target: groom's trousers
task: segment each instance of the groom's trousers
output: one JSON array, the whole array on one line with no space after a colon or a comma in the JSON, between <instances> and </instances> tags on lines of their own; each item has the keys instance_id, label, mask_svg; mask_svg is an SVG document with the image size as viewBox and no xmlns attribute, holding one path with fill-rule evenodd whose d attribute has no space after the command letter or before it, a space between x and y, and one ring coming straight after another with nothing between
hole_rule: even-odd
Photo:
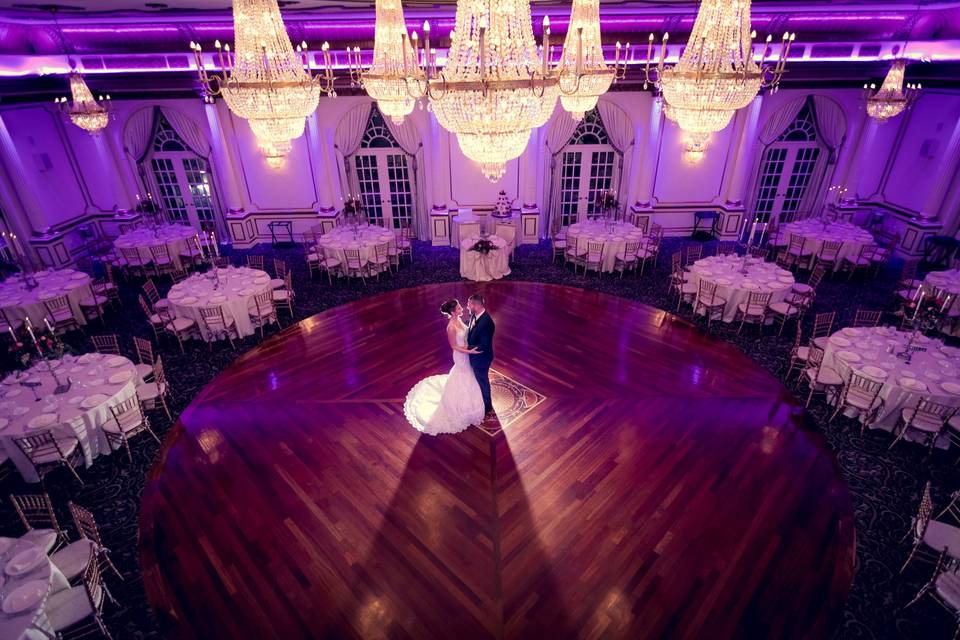
<instances>
[{"instance_id":1,"label":"groom's trousers","mask_svg":"<svg viewBox=\"0 0 960 640\"><path fill-rule=\"evenodd\" d=\"M480 388L484 404L485 412L491 412L493 409L491 394L491 388L489 380L489 373L490 365L487 364L483 365L471 365Z\"/></svg>"}]
</instances>

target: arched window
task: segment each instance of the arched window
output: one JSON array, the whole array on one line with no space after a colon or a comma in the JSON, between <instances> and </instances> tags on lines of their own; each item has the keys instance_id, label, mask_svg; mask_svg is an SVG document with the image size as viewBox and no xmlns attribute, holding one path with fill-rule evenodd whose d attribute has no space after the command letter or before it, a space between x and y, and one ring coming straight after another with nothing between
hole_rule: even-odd
<instances>
[{"instance_id":1,"label":"arched window","mask_svg":"<svg viewBox=\"0 0 960 640\"><path fill-rule=\"evenodd\" d=\"M619 166L618 155L610 144L608 135L598 111L594 109L586 114L573 133L561 153L557 204L559 208L560 226L565 227L578 221L602 213L596 206L599 194L614 187Z\"/></svg>"},{"instance_id":2,"label":"arched window","mask_svg":"<svg viewBox=\"0 0 960 640\"><path fill-rule=\"evenodd\" d=\"M762 223L772 219L791 221L808 208L807 197L820 183L826 169L827 154L819 141L812 99L808 98L796 117L765 151L761 161L754 210Z\"/></svg>"},{"instance_id":3,"label":"arched window","mask_svg":"<svg viewBox=\"0 0 960 640\"><path fill-rule=\"evenodd\" d=\"M357 152L346 160L355 171L354 178L355 188L363 203L365 214L371 223L395 229L412 226L414 196L409 157L397 143L377 106L373 105Z\"/></svg>"},{"instance_id":4,"label":"arched window","mask_svg":"<svg viewBox=\"0 0 960 640\"><path fill-rule=\"evenodd\" d=\"M194 154L161 112L157 109L153 141L150 152L144 162L152 179L157 199L171 220L208 229L214 229L216 207L209 164L206 159Z\"/></svg>"}]
</instances>

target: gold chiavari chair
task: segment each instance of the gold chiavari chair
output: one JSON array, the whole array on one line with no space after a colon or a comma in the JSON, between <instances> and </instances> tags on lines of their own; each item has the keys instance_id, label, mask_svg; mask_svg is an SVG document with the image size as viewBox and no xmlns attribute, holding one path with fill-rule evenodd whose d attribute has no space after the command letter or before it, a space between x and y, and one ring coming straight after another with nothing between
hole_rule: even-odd
<instances>
[{"instance_id":1,"label":"gold chiavari chair","mask_svg":"<svg viewBox=\"0 0 960 640\"><path fill-rule=\"evenodd\" d=\"M791 351L786 378L787 382L796 374L804 371L807 365L810 347L803 344L802 331L802 326L798 324L798 328Z\"/></svg>"},{"instance_id":2,"label":"gold chiavari chair","mask_svg":"<svg viewBox=\"0 0 960 640\"><path fill-rule=\"evenodd\" d=\"M146 275L147 270L152 264L152 259L141 256L139 250L135 248L120 248L120 264L123 270L128 274L142 276Z\"/></svg>"},{"instance_id":3,"label":"gold chiavari chair","mask_svg":"<svg viewBox=\"0 0 960 640\"><path fill-rule=\"evenodd\" d=\"M954 407L938 402L929 397L921 397L915 407L902 407L894 432L895 438L888 448L892 449L909 431L919 438L919 442L926 445L931 452L937 440L947 423L958 410Z\"/></svg>"},{"instance_id":4,"label":"gold chiavari chair","mask_svg":"<svg viewBox=\"0 0 960 640\"><path fill-rule=\"evenodd\" d=\"M872 265L871 258L875 249L872 245L863 245L856 256L852 255L844 256L843 263L844 270L848 271L848 281L852 279L859 271L869 271Z\"/></svg>"},{"instance_id":5,"label":"gold chiavari chair","mask_svg":"<svg viewBox=\"0 0 960 640\"><path fill-rule=\"evenodd\" d=\"M155 408L158 402L162 407L169 421L173 420L166 400L171 395L171 388L166 378L162 361L162 357L157 357L154 366L153 380L140 385L137 389L137 394L142 404L143 409L149 410Z\"/></svg>"},{"instance_id":6,"label":"gold chiavari chair","mask_svg":"<svg viewBox=\"0 0 960 640\"><path fill-rule=\"evenodd\" d=\"M936 562L944 552L954 561L960 560L960 529L957 525L960 521L954 516L953 523L933 518L933 505L931 495L931 482L927 481L923 491L917 513L912 520L910 528L904 539L912 535L913 539L911 551L900 570L900 574L915 560L930 562Z\"/></svg>"},{"instance_id":7,"label":"gold chiavari chair","mask_svg":"<svg viewBox=\"0 0 960 640\"><path fill-rule=\"evenodd\" d=\"M49 317L55 332L79 330L82 332L82 327L77 319L71 306L67 294L43 300L44 306Z\"/></svg>"},{"instance_id":8,"label":"gold chiavari chair","mask_svg":"<svg viewBox=\"0 0 960 640\"><path fill-rule=\"evenodd\" d=\"M769 305L772 297L772 292L762 292L754 291L749 293L747 301L739 304L737 307L737 314L740 318L740 322L737 333L739 335L745 324L758 324L758 330L762 332L763 327L766 321Z\"/></svg>"},{"instance_id":9,"label":"gold chiavari chair","mask_svg":"<svg viewBox=\"0 0 960 640\"><path fill-rule=\"evenodd\" d=\"M791 288L793 292L805 294L811 294L817 289L825 276L826 270L822 265L814 266L807 283L794 283Z\"/></svg>"},{"instance_id":10,"label":"gold chiavari chair","mask_svg":"<svg viewBox=\"0 0 960 640\"><path fill-rule=\"evenodd\" d=\"M957 625L954 632L954 638L960 638L960 600L956 597L960 592L960 572L954 559L949 557L948 548L944 548L937 558L935 567L928 582L924 584L913 599L904 606L904 610L913 605L926 595L948 612Z\"/></svg>"},{"instance_id":11,"label":"gold chiavari chair","mask_svg":"<svg viewBox=\"0 0 960 640\"><path fill-rule=\"evenodd\" d=\"M861 435L876 418L883 406L883 400L878 396L882 390L883 383L872 379L854 370L850 374L849 379L845 381L835 409L830 418L831 423L838 414L847 409L852 409L860 414L861 426Z\"/></svg>"},{"instance_id":12,"label":"gold chiavari chair","mask_svg":"<svg viewBox=\"0 0 960 640\"><path fill-rule=\"evenodd\" d=\"M273 301L273 291L268 291L254 295L253 306L247 309L254 327L258 328L262 340L264 337L264 328L270 324L276 324L279 329L280 325L276 306Z\"/></svg>"},{"instance_id":13,"label":"gold chiavari chair","mask_svg":"<svg viewBox=\"0 0 960 640\"><path fill-rule=\"evenodd\" d=\"M85 317L88 321L97 320L105 327L105 322L104 317L105 311L105 307L109 302L106 296L100 295L95 292L94 285L92 284L88 286L88 296L81 299L78 303Z\"/></svg>"},{"instance_id":14,"label":"gold chiavari chair","mask_svg":"<svg viewBox=\"0 0 960 640\"><path fill-rule=\"evenodd\" d=\"M671 295L675 294L680 296L682 287L687 281L687 276L682 267L682 255L680 251L676 251L671 256L671 267L669 285L669 292Z\"/></svg>"},{"instance_id":15,"label":"gold chiavari chair","mask_svg":"<svg viewBox=\"0 0 960 640\"><path fill-rule=\"evenodd\" d=\"M141 293L138 297L138 302L143 313L154 333L155 338L159 343L159 339L164 326L163 321L158 313L155 313L147 301Z\"/></svg>"},{"instance_id":16,"label":"gold chiavari chair","mask_svg":"<svg viewBox=\"0 0 960 640\"><path fill-rule=\"evenodd\" d=\"M824 350L811 343L808 353L807 366L804 371L804 378L809 388L809 393L805 404L808 408L815 393L820 392L826 396L840 388L843 384L843 378L833 369L823 365Z\"/></svg>"},{"instance_id":17,"label":"gold chiavari chair","mask_svg":"<svg viewBox=\"0 0 960 640\"><path fill-rule=\"evenodd\" d=\"M14 508L26 531L22 537L48 553L68 542L67 534L60 526L53 505L52 501L47 493L39 494L13 494L9 496Z\"/></svg>"},{"instance_id":18,"label":"gold chiavari chair","mask_svg":"<svg viewBox=\"0 0 960 640\"><path fill-rule=\"evenodd\" d=\"M373 258L369 263L369 268L375 275L378 281L381 271L388 270L392 272L392 266L389 251L389 242L385 242L375 244L374 249L374 254Z\"/></svg>"},{"instance_id":19,"label":"gold chiavari chair","mask_svg":"<svg viewBox=\"0 0 960 640\"><path fill-rule=\"evenodd\" d=\"M815 346L822 350L826 349L828 339L833 331L833 326L836 315L835 311L817 313L814 317L814 323L811 337Z\"/></svg>"},{"instance_id":20,"label":"gold chiavari chair","mask_svg":"<svg viewBox=\"0 0 960 640\"><path fill-rule=\"evenodd\" d=\"M103 543L96 520L91 512L85 508L70 501L68 507L76 530L82 540L89 541L96 550L99 558L123 581L123 576L111 560L109 555L110 551ZM68 547L76 543L71 543Z\"/></svg>"},{"instance_id":21,"label":"gold chiavari chair","mask_svg":"<svg viewBox=\"0 0 960 640\"><path fill-rule=\"evenodd\" d=\"M697 294L694 303L694 313L695 315L702 310L705 314L707 323L707 331L710 330L711 322L715 314L719 314L721 320L728 300L716 294L717 288L717 283L702 279L699 281Z\"/></svg>"},{"instance_id":22,"label":"gold chiavari chair","mask_svg":"<svg viewBox=\"0 0 960 640\"><path fill-rule=\"evenodd\" d=\"M129 444L129 439L143 432L148 432L159 445L160 440L151 428L147 417L143 411L138 397L136 395L110 407L113 420L107 420L102 427L112 450L116 450L114 445L121 446L126 450L128 461L132 462L132 456Z\"/></svg>"},{"instance_id":23,"label":"gold chiavari chair","mask_svg":"<svg viewBox=\"0 0 960 640\"><path fill-rule=\"evenodd\" d=\"M161 297L155 284L151 278L147 278L142 288L145 295L146 295L152 309L157 310L157 309L167 307L169 303L167 299Z\"/></svg>"},{"instance_id":24,"label":"gold chiavari chair","mask_svg":"<svg viewBox=\"0 0 960 640\"><path fill-rule=\"evenodd\" d=\"M629 270L636 273L639 263L639 252L641 244L639 241L630 241L625 244L624 250L618 253L615 257L615 262L614 269L620 272L621 279L625 271Z\"/></svg>"},{"instance_id":25,"label":"gold chiavari chair","mask_svg":"<svg viewBox=\"0 0 960 640\"><path fill-rule=\"evenodd\" d=\"M190 277L190 272L185 268L183 269L175 269L170 272L170 276L173 284L177 284L185 280Z\"/></svg>"},{"instance_id":26,"label":"gold chiavari chair","mask_svg":"<svg viewBox=\"0 0 960 640\"><path fill-rule=\"evenodd\" d=\"M786 268L793 270L799 268L805 268L813 257L813 252L806 245L806 238L798 235L791 235L786 249L781 253Z\"/></svg>"},{"instance_id":27,"label":"gold chiavari chair","mask_svg":"<svg viewBox=\"0 0 960 640\"><path fill-rule=\"evenodd\" d=\"M656 266L662 239L662 227L654 223L652 227L653 230L650 235L641 242L641 246L638 252L638 259L640 263L640 276L643 276L647 262L652 261L654 268Z\"/></svg>"},{"instance_id":28,"label":"gold chiavari chair","mask_svg":"<svg viewBox=\"0 0 960 640\"><path fill-rule=\"evenodd\" d=\"M574 266L574 274L576 274L578 266L581 262L582 257L586 254L587 249L587 245L586 241L582 241L578 235L571 238L568 236L567 244L564 255L564 266L571 262Z\"/></svg>"},{"instance_id":29,"label":"gold chiavari chair","mask_svg":"<svg viewBox=\"0 0 960 640\"><path fill-rule=\"evenodd\" d=\"M293 304L295 297L295 293L292 282L292 273L287 271L284 278L285 287L273 290L273 300L278 309L283 309L288 312L292 320L293 316Z\"/></svg>"},{"instance_id":30,"label":"gold chiavari chair","mask_svg":"<svg viewBox=\"0 0 960 640\"><path fill-rule=\"evenodd\" d=\"M235 324L235 320L232 315L228 318L223 312L223 308L219 306L215 305L213 306L200 307L199 312L203 323L204 335L204 339L207 343L210 350L212 349L213 342L222 339L227 339L232 349L235 346L231 335L236 333Z\"/></svg>"},{"instance_id":31,"label":"gold chiavari chair","mask_svg":"<svg viewBox=\"0 0 960 640\"><path fill-rule=\"evenodd\" d=\"M727 255L731 255L736 253L737 247L737 241L720 241L717 246L717 255L723 256ZM765 249L764 254L765 256Z\"/></svg>"},{"instance_id":32,"label":"gold chiavari chair","mask_svg":"<svg viewBox=\"0 0 960 640\"><path fill-rule=\"evenodd\" d=\"M270 282L272 289L279 289L285 287L285 276L287 272L287 266L285 261L280 259L273 259L274 275Z\"/></svg>"},{"instance_id":33,"label":"gold chiavari chair","mask_svg":"<svg viewBox=\"0 0 960 640\"><path fill-rule=\"evenodd\" d=\"M559 234L551 237L552 262L555 262L558 257L563 257L567 246L567 241L565 235L561 237Z\"/></svg>"},{"instance_id":34,"label":"gold chiavari chair","mask_svg":"<svg viewBox=\"0 0 960 640\"><path fill-rule=\"evenodd\" d=\"M698 244L691 244L686 247L684 266L688 268L701 258L703 249L702 245Z\"/></svg>"},{"instance_id":35,"label":"gold chiavari chair","mask_svg":"<svg viewBox=\"0 0 960 640\"><path fill-rule=\"evenodd\" d=\"M175 266L169 253L169 248L164 244L158 244L149 247L151 254L154 274L159 277L164 274L168 274L174 270Z\"/></svg>"},{"instance_id":36,"label":"gold chiavari chair","mask_svg":"<svg viewBox=\"0 0 960 640\"><path fill-rule=\"evenodd\" d=\"M852 327L877 327L881 321L882 311L878 310L869 310L857 309L853 318Z\"/></svg>"},{"instance_id":37,"label":"gold chiavari chair","mask_svg":"<svg viewBox=\"0 0 960 640\"><path fill-rule=\"evenodd\" d=\"M264 256L258 255L248 254L246 257L246 266L251 269L264 270Z\"/></svg>"},{"instance_id":38,"label":"gold chiavari chair","mask_svg":"<svg viewBox=\"0 0 960 640\"><path fill-rule=\"evenodd\" d=\"M202 262L202 250L198 240L195 236L187 239L179 253L180 263L183 265L194 266Z\"/></svg>"},{"instance_id":39,"label":"gold chiavari chair","mask_svg":"<svg viewBox=\"0 0 960 640\"><path fill-rule=\"evenodd\" d=\"M102 354L121 355L118 336L115 334L107 334L105 335L101 335L91 336L91 340L93 344L95 351Z\"/></svg>"},{"instance_id":40,"label":"gold chiavari chair","mask_svg":"<svg viewBox=\"0 0 960 640\"><path fill-rule=\"evenodd\" d=\"M843 245L843 241L824 241L821 246L820 250L815 257L814 266L823 266L826 271L832 272L838 267L839 254Z\"/></svg>"},{"instance_id":41,"label":"gold chiavari chair","mask_svg":"<svg viewBox=\"0 0 960 640\"><path fill-rule=\"evenodd\" d=\"M191 318L181 317L175 317L169 308L160 308L155 310L161 321L163 329L166 333L174 336L177 340L182 353L185 353L183 341L187 339L197 331L197 325L195 320Z\"/></svg>"},{"instance_id":42,"label":"gold chiavari chair","mask_svg":"<svg viewBox=\"0 0 960 640\"><path fill-rule=\"evenodd\" d=\"M397 238L396 244L399 251L401 259L406 256L412 264L413 260L413 230L407 223L403 223L400 230L400 234Z\"/></svg>"},{"instance_id":43,"label":"gold chiavari chair","mask_svg":"<svg viewBox=\"0 0 960 640\"><path fill-rule=\"evenodd\" d=\"M212 264L215 268L226 269L231 265L230 258L226 256L216 256L211 259Z\"/></svg>"},{"instance_id":44,"label":"gold chiavari chair","mask_svg":"<svg viewBox=\"0 0 960 640\"><path fill-rule=\"evenodd\" d=\"M799 331L800 322L802 321L803 314L808 307L808 300L813 294L803 294L790 291L785 297L783 301L769 303L769 311L772 316L774 324L779 324L778 336L781 336L788 322L792 321L796 322Z\"/></svg>"},{"instance_id":45,"label":"gold chiavari chair","mask_svg":"<svg viewBox=\"0 0 960 640\"><path fill-rule=\"evenodd\" d=\"M45 430L14 438L14 443L29 461L42 481L51 472L61 467L65 467L82 486L84 483L77 473L75 468L84 464L84 454L77 437L72 435L54 435L52 431Z\"/></svg>"},{"instance_id":46,"label":"gold chiavari chair","mask_svg":"<svg viewBox=\"0 0 960 640\"><path fill-rule=\"evenodd\" d=\"M97 550L91 547L81 585L62 590L51 595L46 602L44 608L48 624L58 638L64 637L64 631L69 630L70 637L88 637L99 631L107 640L113 640L103 620L102 611L106 596L112 597L103 582Z\"/></svg>"},{"instance_id":47,"label":"gold chiavari chair","mask_svg":"<svg viewBox=\"0 0 960 640\"><path fill-rule=\"evenodd\" d=\"M348 278L354 278L359 277L365 286L368 267L368 263L361 254L360 250L347 248L343 250L344 260L344 269L345 273Z\"/></svg>"},{"instance_id":48,"label":"gold chiavari chair","mask_svg":"<svg viewBox=\"0 0 960 640\"><path fill-rule=\"evenodd\" d=\"M584 269L584 275L591 270L595 270L598 274L598 276L602 275L603 265L603 255L605 247L605 243L601 242L587 242L587 251L582 258L582 262Z\"/></svg>"},{"instance_id":49,"label":"gold chiavari chair","mask_svg":"<svg viewBox=\"0 0 960 640\"><path fill-rule=\"evenodd\" d=\"M901 305L911 302L917 296L917 290L923 285L922 280L917 279L920 259L908 259L904 261L896 288L897 302Z\"/></svg>"},{"instance_id":50,"label":"gold chiavari chair","mask_svg":"<svg viewBox=\"0 0 960 640\"><path fill-rule=\"evenodd\" d=\"M97 295L105 296L108 299L109 303L118 307L122 306L122 302L118 286L115 281L113 267L109 264L104 264L104 268L105 274L104 278L94 281L94 290Z\"/></svg>"}]
</instances>

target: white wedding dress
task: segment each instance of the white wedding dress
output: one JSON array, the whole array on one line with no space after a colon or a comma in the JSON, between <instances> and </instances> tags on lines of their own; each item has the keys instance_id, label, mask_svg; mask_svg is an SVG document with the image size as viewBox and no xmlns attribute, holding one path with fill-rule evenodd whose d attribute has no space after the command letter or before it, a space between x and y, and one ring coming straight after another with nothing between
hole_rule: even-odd
<instances>
[{"instance_id":1,"label":"white wedding dress","mask_svg":"<svg viewBox=\"0 0 960 640\"><path fill-rule=\"evenodd\" d=\"M470 364L468 354L453 350L453 366L449 374L430 376L418 382L408 394L404 404L404 414L412 426L422 432L431 435L462 432L470 426L480 424L484 417L484 404L480 389ZM457 329L456 342L458 346L466 346L467 329Z\"/></svg>"}]
</instances>

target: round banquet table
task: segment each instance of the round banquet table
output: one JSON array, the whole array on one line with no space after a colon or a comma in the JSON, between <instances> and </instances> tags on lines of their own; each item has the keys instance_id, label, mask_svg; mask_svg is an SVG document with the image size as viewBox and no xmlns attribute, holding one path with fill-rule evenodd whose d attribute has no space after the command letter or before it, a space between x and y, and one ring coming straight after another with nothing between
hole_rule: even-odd
<instances>
[{"instance_id":1,"label":"round banquet table","mask_svg":"<svg viewBox=\"0 0 960 640\"><path fill-rule=\"evenodd\" d=\"M724 322L733 322L736 318L738 305L747 302L750 292L772 293L770 303L780 302L785 299L795 281L791 272L759 258L747 257L747 274L740 273L744 263L743 256L728 255L707 257L695 262L689 269L688 282L698 287L701 280L717 284L717 295L727 301L722 318Z\"/></svg>"},{"instance_id":2,"label":"round banquet table","mask_svg":"<svg viewBox=\"0 0 960 640\"><path fill-rule=\"evenodd\" d=\"M620 253L624 252L627 242L642 242L644 237L642 231L632 224L625 222L618 222L610 224L599 220L592 220L572 224L567 229L566 235L568 246L578 242L577 248L580 253L586 253L588 242L603 242L602 271L611 273L614 269L616 256Z\"/></svg>"},{"instance_id":3,"label":"round banquet table","mask_svg":"<svg viewBox=\"0 0 960 640\"><path fill-rule=\"evenodd\" d=\"M6 377L0 384L0 443L24 479L29 482L39 482L38 477L31 463L14 442L14 438L49 429L56 434L77 436L82 450L86 466L90 466L94 458L112 452L101 426L112 419L111 407L135 395L136 386L139 380L134 363L121 356L90 353L77 357L67 354L60 360L42 361L23 372L18 371ZM71 381L71 388L63 394L53 394L56 384L50 367L62 382ZM41 383L33 391L20 383L33 381Z\"/></svg>"},{"instance_id":4,"label":"round banquet table","mask_svg":"<svg viewBox=\"0 0 960 640\"><path fill-rule=\"evenodd\" d=\"M210 332L201 316L200 308L219 305L227 322L233 317L238 338L253 335L256 330L250 319L248 310L254 306L254 296L271 290L270 277L265 271L243 267L230 267L203 274L195 274L171 288L167 296L171 310L175 316L193 319L197 324L201 337L206 341L212 341L217 338L216 334Z\"/></svg>"},{"instance_id":5,"label":"round banquet table","mask_svg":"<svg viewBox=\"0 0 960 640\"><path fill-rule=\"evenodd\" d=\"M34 275L39 286L33 289L27 289L22 274L15 274L0 283L0 305L13 319L22 320L28 316L34 326L42 327L44 318L50 316L43 303L47 299L67 295L74 317L82 324L87 324L84 315L79 305L80 300L90 297L91 277L85 273L71 269L38 271Z\"/></svg>"},{"instance_id":6,"label":"round banquet table","mask_svg":"<svg viewBox=\"0 0 960 640\"><path fill-rule=\"evenodd\" d=\"M318 246L323 252L325 257L339 260L344 267L346 263L344 249L359 249L362 261L374 264L376 256L375 245L386 243L393 249L396 245L396 235L391 231L382 227L372 226L360 226L356 230L352 227L340 227L327 232L318 241Z\"/></svg>"},{"instance_id":7,"label":"round banquet table","mask_svg":"<svg viewBox=\"0 0 960 640\"><path fill-rule=\"evenodd\" d=\"M475 243L482 238L478 234L462 241L460 245L460 272L462 277L475 281L485 281L496 280L510 274L508 244L505 239L495 235L487 236L487 239L493 242L497 249L486 254L471 250Z\"/></svg>"},{"instance_id":8,"label":"round banquet table","mask_svg":"<svg viewBox=\"0 0 960 640\"><path fill-rule=\"evenodd\" d=\"M197 236L197 230L187 225L168 224L153 228L142 227L123 234L114 241L114 246L118 249L136 249L142 261L147 262L152 260L151 246L166 245L171 259L176 269L182 269L180 255L188 250L188 241Z\"/></svg>"},{"instance_id":9,"label":"round banquet table","mask_svg":"<svg viewBox=\"0 0 960 640\"><path fill-rule=\"evenodd\" d=\"M934 401L952 406L960 406L960 350L945 346L942 341L921 335L917 336L914 346L925 347L927 351L915 352L909 364L894 355L903 350L911 334L888 327L871 327L867 328L845 328L833 334L827 342L823 364L834 369L846 381L853 370L884 384L879 396L885 401L882 413L871 427L892 431L904 407L915 407L921 397L932 397Z\"/></svg>"},{"instance_id":10,"label":"round banquet table","mask_svg":"<svg viewBox=\"0 0 960 640\"><path fill-rule=\"evenodd\" d=\"M874 238L869 232L862 228L845 221L840 221L824 223L817 219L812 218L784 225L782 236L787 247L792 237L798 236L804 239L804 253L819 254L824 242L831 241L839 241L843 243L838 254L838 264L847 257L856 258L864 245L870 246L874 244Z\"/></svg>"},{"instance_id":11,"label":"round banquet table","mask_svg":"<svg viewBox=\"0 0 960 640\"><path fill-rule=\"evenodd\" d=\"M55 635L50 627L45 614L45 607L48 597L54 593L69 588L69 583L63 574L41 549L23 538L17 539L0 537L0 566L4 570L0 580L4 597L3 604L4 613L0 614L0 638L8 640L47 640ZM23 552L31 552L42 556L34 567L24 561L23 574L19 572L18 562L13 559ZM6 613L25 592L30 594L16 606L16 613ZM17 596L12 595L19 590Z\"/></svg>"}]
</instances>

